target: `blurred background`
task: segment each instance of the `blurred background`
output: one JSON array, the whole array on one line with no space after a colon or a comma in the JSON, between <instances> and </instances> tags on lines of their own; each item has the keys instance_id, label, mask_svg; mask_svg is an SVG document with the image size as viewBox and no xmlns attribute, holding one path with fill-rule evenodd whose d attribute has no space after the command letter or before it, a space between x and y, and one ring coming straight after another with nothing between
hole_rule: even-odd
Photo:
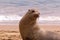
<instances>
[{"instance_id":1,"label":"blurred background","mask_svg":"<svg viewBox=\"0 0 60 40\"><path fill-rule=\"evenodd\" d=\"M0 22L1 26L2 24L6 25L7 24L11 25L14 24L18 24L18 23L22 16L26 13L28 9L32 8L36 8L39 9L40 14L41 12L40 18L37 19L39 19L39 23L42 24L60 24L60 0L0 0Z\"/></svg>"}]
</instances>

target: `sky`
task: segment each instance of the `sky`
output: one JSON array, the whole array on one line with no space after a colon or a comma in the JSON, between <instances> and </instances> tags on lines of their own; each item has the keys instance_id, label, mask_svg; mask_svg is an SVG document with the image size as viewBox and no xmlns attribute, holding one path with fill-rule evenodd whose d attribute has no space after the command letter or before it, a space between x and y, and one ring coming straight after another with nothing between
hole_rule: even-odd
<instances>
[{"instance_id":1,"label":"sky","mask_svg":"<svg viewBox=\"0 0 60 40\"><path fill-rule=\"evenodd\" d=\"M55 23L60 24L60 0L0 0L0 22L5 22L5 23L9 22L10 19L11 21L16 20L14 22L17 20L20 20L23 15L26 13L29 8L33 8L34 7L38 8L40 13L41 13L39 20L40 23L45 23L43 24L48 23L53 24L51 23L55 24L53 23L57 24ZM23 7L22 8L22 6L23 6ZM8 20L8 21L7 22L7 20ZM20 19L19 19L19 18L20 18Z\"/></svg>"}]
</instances>

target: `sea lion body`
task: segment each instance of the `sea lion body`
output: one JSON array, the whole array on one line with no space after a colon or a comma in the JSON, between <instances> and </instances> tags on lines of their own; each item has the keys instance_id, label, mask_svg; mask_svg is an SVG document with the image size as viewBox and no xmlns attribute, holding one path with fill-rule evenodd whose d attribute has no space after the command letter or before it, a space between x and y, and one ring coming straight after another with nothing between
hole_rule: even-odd
<instances>
[{"instance_id":1,"label":"sea lion body","mask_svg":"<svg viewBox=\"0 0 60 40\"><path fill-rule=\"evenodd\" d=\"M25 17L24 15L19 23L19 26L20 32L22 36L23 40L33 40L34 36L33 37L34 33L33 31L36 30L40 29L36 26L38 26L36 23L37 18L38 18L40 13L39 12L32 9L28 10L28 11L25 15Z\"/></svg>"},{"instance_id":2,"label":"sea lion body","mask_svg":"<svg viewBox=\"0 0 60 40\"><path fill-rule=\"evenodd\" d=\"M28 12L22 17L21 21L19 22L19 29L23 40L55 40L57 38L57 35L55 35L55 33L52 32L49 32L49 31L44 31L44 30L41 30L40 26L38 25L38 23L37 23L37 18L39 17L39 14L40 14L38 11L35 10L35 9L30 9L30 10L28 10ZM56 36L55 38L54 36ZM51 35L50 34L51 34ZM53 35L54 34L54 35Z\"/></svg>"}]
</instances>

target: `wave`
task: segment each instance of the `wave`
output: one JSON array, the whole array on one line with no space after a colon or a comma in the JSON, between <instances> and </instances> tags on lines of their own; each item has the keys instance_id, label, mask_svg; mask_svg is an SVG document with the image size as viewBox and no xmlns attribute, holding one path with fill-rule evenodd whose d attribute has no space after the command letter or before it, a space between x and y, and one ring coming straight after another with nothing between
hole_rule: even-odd
<instances>
[{"instance_id":1,"label":"wave","mask_svg":"<svg viewBox=\"0 0 60 40\"><path fill-rule=\"evenodd\" d=\"M42 21L60 21L60 17L58 16L43 16L45 17L40 17L39 20Z\"/></svg>"},{"instance_id":2,"label":"wave","mask_svg":"<svg viewBox=\"0 0 60 40\"><path fill-rule=\"evenodd\" d=\"M0 21L7 20L12 20L10 21L15 20L20 20L22 17L18 15L0 15ZM60 17L58 16L42 16L38 18L40 22L41 21L60 21Z\"/></svg>"},{"instance_id":3,"label":"wave","mask_svg":"<svg viewBox=\"0 0 60 40\"><path fill-rule=\"evenodd\" d=\"M18 24L22 17L23 16L15 15L0 15L0 24ZM60 24L60 17L58 16L47 16L49 17L45 16L42 16L38 18L38 23L43 24Z\"/></svg>"}]
</instances>

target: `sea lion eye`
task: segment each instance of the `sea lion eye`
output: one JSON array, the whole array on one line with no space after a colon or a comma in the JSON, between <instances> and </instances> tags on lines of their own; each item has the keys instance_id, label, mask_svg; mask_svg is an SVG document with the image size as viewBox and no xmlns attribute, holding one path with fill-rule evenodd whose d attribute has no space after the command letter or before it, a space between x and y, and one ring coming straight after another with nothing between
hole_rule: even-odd
<instances>
[{"instance_id":1,"label":"sea lion eye","mask_svg":"<svg viewBox=\"0 0 60 40\"><path fill-rule=\"evenodd\" d=\"M30 9L27 11L35 12L35 10Z\"/></svg>"},{"instance_id":2,"label":"sea lion eye","mask_svg":"<svg viewBox=\"0 0 60 40\"><path fill-rule=\"evenodd\" d=\"M33 9L32 12L35 12Z\"/></svg>"}]
</instances>

